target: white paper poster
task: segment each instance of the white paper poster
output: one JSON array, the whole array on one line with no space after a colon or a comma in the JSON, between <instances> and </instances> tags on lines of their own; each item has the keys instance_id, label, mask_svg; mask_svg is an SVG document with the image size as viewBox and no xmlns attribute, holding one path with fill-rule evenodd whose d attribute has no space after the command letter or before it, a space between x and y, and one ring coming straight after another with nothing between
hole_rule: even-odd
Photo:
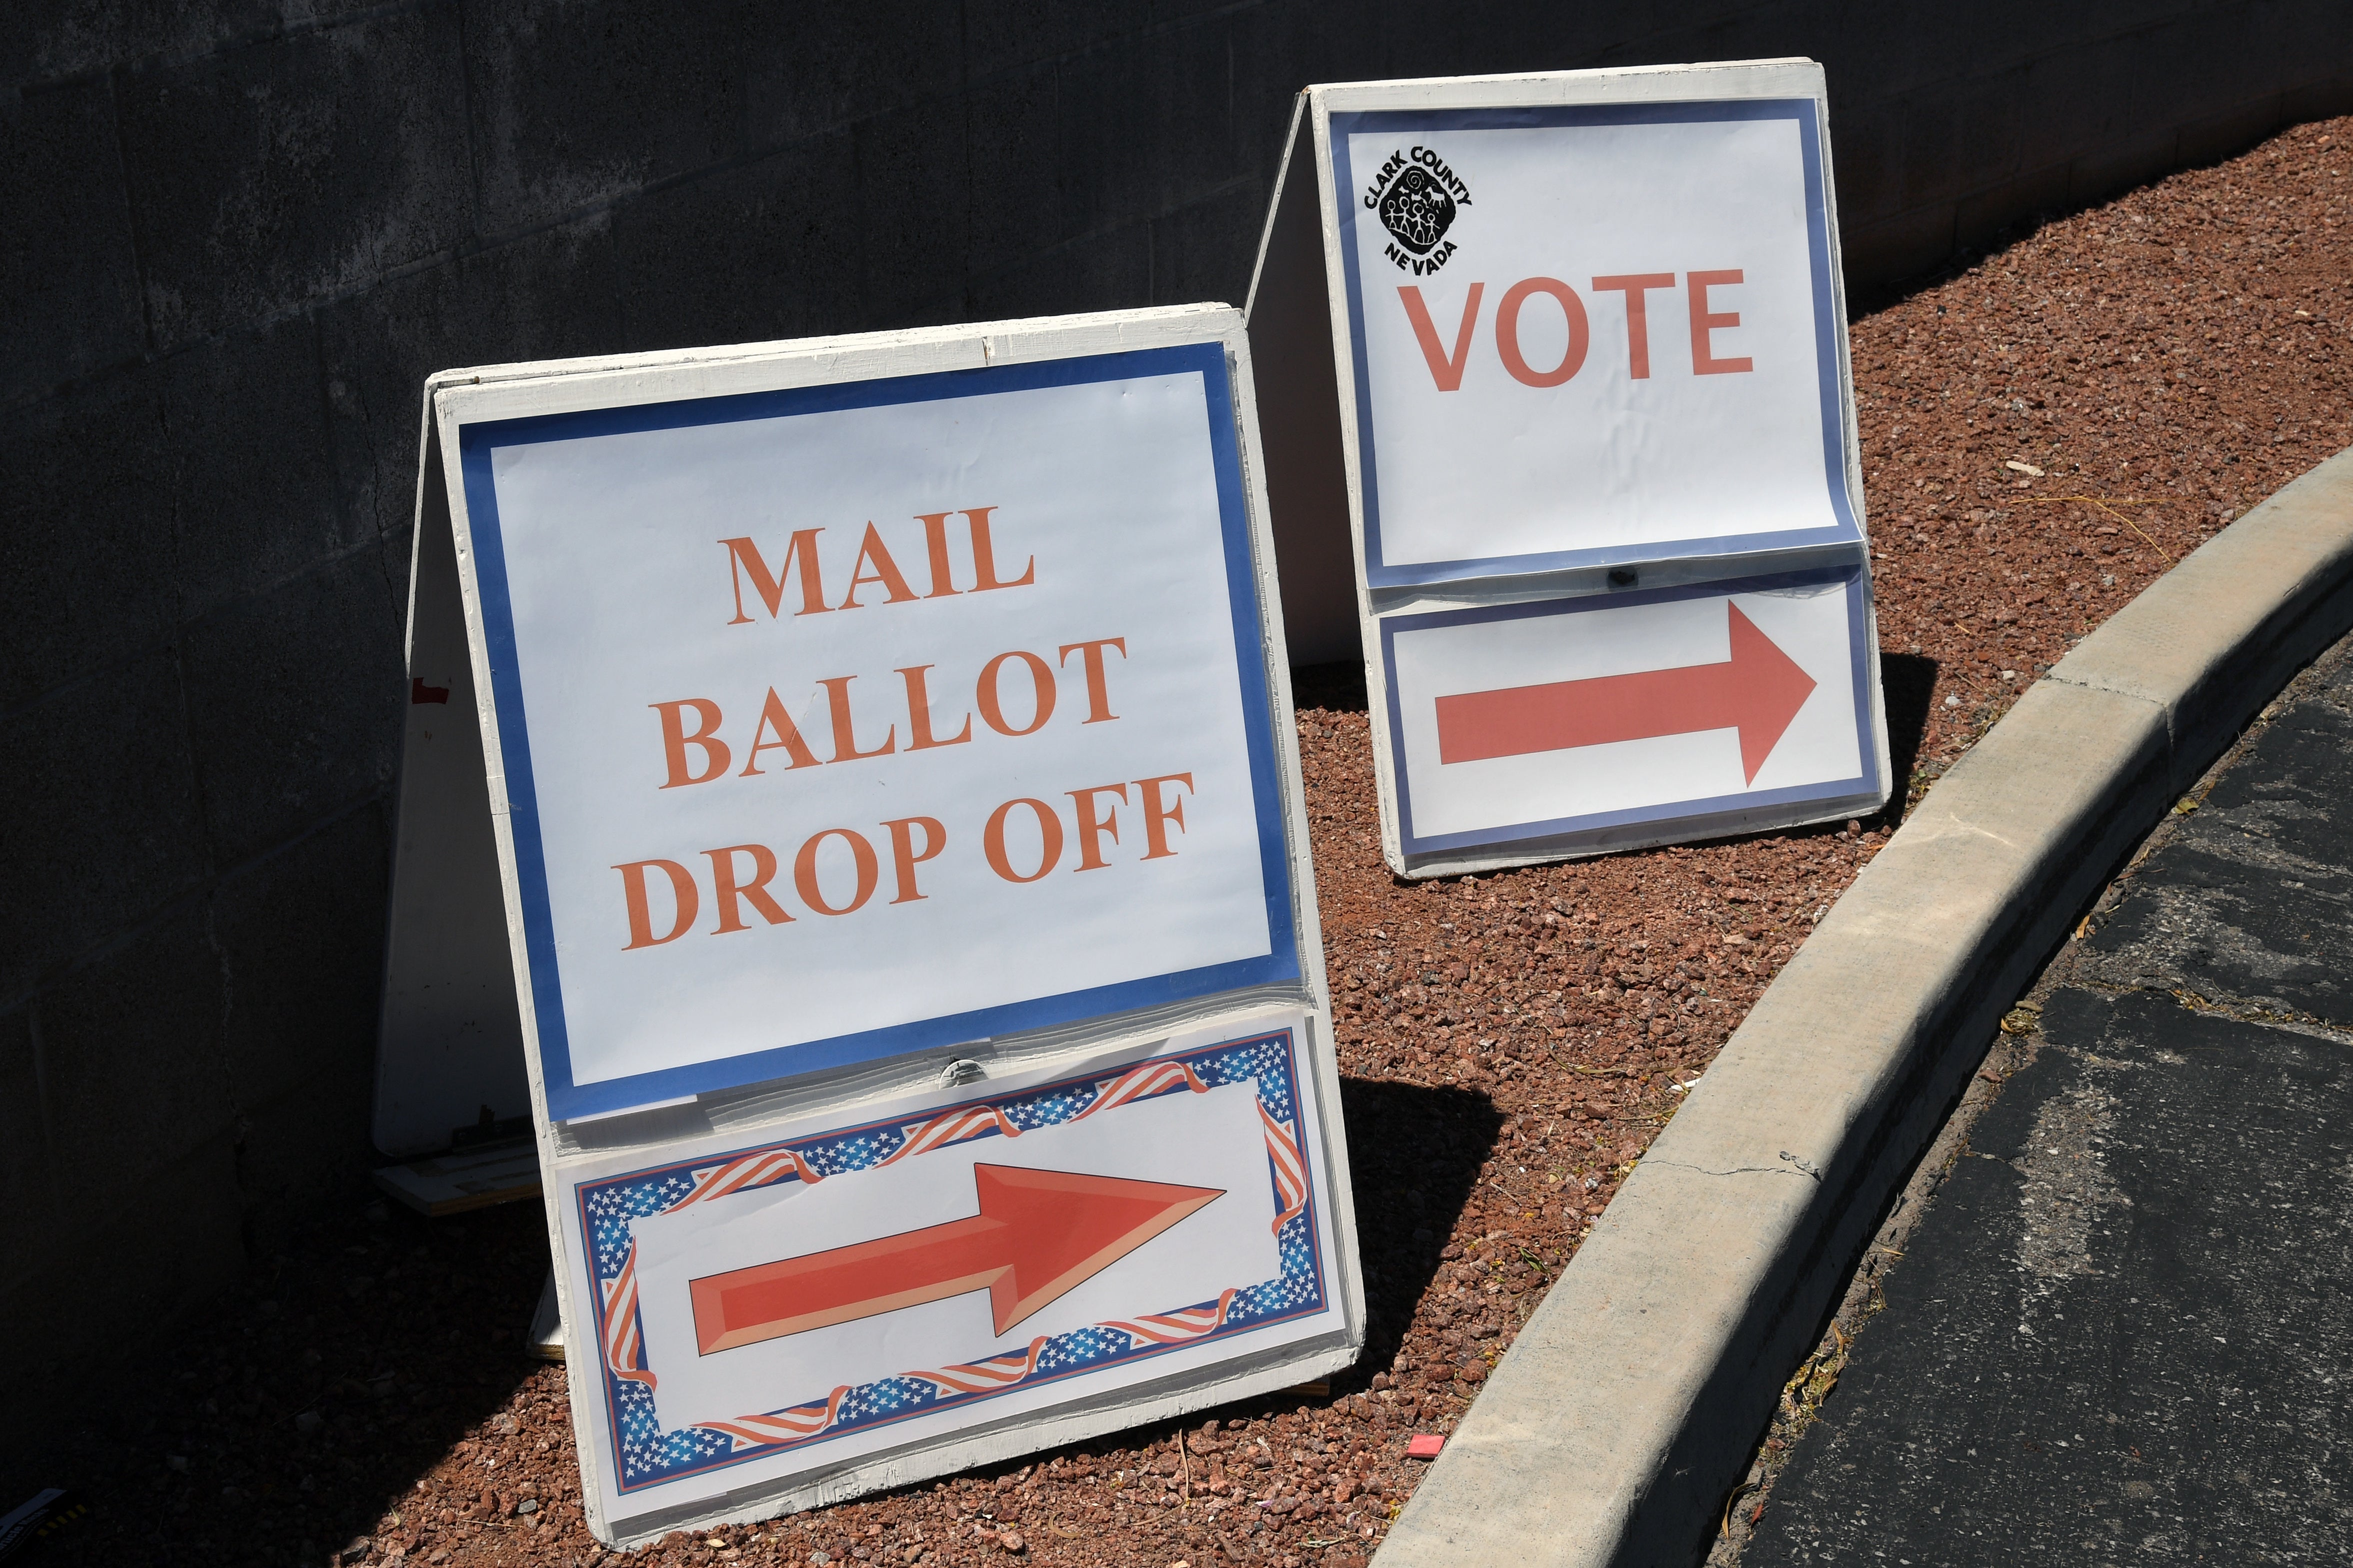
<instances>
[{"instance_id":1,"label":"white paper poster","mask_svg":"<svg viewBox=\"0 0 2353 1568\"><path fill-rule=\"evenodd\" d=\"M1376 586L1688 554L1788 547L1858 538L1848 498L1837 313L1831 285L1815 102L1788 100L1333 112L1330 128L1342 251L1355 345L1366 576Z\"/></svg>"},{"instance_id":2,"label":"white paper poster","mask_svg":"<svg viewBox=\"0 0 2353 1568\"><path fill-rule=\"evenodd\" d=\"M1791 800L1867 796L1877 787L1870 706L1856 647L1863 612L1855 571L1847 569L1605 597L1590 596L1391 617L1383 623L1384 647L1393 672L1388 728L1405 849L1420 855L1497 840L1520 841L1779 805Z\"/></svg>"},{"instance_id":3,"label":"white paper poster","mask_svg":"<svg viewBox=\"0 0 2353 1568\"><path fill-rule=\"evenodd\" d=\"M1244 591L1251 577L1222 354L1208 345L891 381L470 424L459 437L493 666L551 1110L560 1119L1298 975L1256 615Z\"/></svg>"}]
</instances>

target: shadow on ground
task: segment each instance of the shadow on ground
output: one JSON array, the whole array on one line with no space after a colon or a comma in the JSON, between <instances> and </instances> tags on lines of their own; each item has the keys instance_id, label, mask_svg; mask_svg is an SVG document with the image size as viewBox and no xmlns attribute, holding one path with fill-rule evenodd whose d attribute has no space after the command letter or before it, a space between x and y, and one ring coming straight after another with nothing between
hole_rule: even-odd
<instances>
[{"instance_id":1,"label":"shadow on ground","mask_svg":"<svg viewBox=\"0 0 2353 1568\"><path fill-rule=\"evenodd\" d=\"M537 1364L526 1357L526 1331L549 1263L542 1208L532 1202L430 1221L378 1204L306 1228L280 1254L259 1263L247 1289L146 1344L126 1348L119 1389L91 1399L88 1423L57 1434L37 1472L9 1475L2 1509L45 1486L67 1486L91 1506L89 1516L39 1550L37 1563L318 1563L355 1537L374 1534L379 1519L451 1446L496 1414Z\"/></svg>"},{"instance_id":2,"label":"shadow on ground","mask_svg":"<svg viewBox=\"0 0 2353 1568\"><path fill-rule=\"evenodd\" d=\"M1905 811L1909 787L1923 747L1940 669L1937 660L1921 656L1883 653L1881 660L1882 689L1888 731L1891 770L1889 804L1874 824L1891 829Z\"/></svg>"},{"instance_id":3,"label":"shadow on ground","mask_svg":"<svg viewBox=\"0 0 2353 1568\"><path fill-rule=\"evenodd\" d=\"M1460 1089L1350 1078L1343 1079L1342 1095L1367 1298L1367 1343L1362 1362L1335 1387L1360 1388L1392 1358L1414 1309L1440 1268L1442 1249L1478 1184L1480 1168L1497 1145L1504 1117L1485 1095Z\"/></svg>"},{"instance_id":4,"label":"shadow on ground","mask_svg":"<svg viewBox=\"0 0 2353 1568\"><path fill-rule=\"evenodd\" d=\"M1365 712L1368 709L1364 665L1360 660L1295 667L1292 672L1293 701L1295 709L1319 709L1329 711Z\"/></svg>"},{"instance_id":5,"label":"shadow on ground","mask_svg":"<svg viewBox=\"0 0 2353 1568\"><path fill-rule=\"evenodd\" d=\"M58 1436L32 1472L7 1477L8 1506L45 1486L66 1486L91 1505L89 1516L39 1550L37 1563L318 1563L376 1525L459 1441L481 1434L533 1372L524 1333L549 1263L540 1205L527 1202L430 1222L379 1204L307 1228L230 1299L123 1357L119 1391L92 1398L90 1421ZM1504 1121L1483 1094L1350 1079L1342 1087L1369 1297L1368 1342L1364 1359L1312 1398L1294 1392L1241 1403L1229 1415L1325 1405L1366 1389L1392 1357ZM1145 1428L1079 1447L1106 1452L1167 1435Z\"/></svg>"}]
</instances>

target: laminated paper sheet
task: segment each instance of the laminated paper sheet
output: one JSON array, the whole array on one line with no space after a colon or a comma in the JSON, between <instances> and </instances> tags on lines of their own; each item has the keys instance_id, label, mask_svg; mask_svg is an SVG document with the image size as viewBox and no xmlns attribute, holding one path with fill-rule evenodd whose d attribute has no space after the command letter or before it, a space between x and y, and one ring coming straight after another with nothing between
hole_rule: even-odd
<instances>
[{"instance_id":1,"label":"laminated paper sheet","mask_svg":"<svg viewBox=\"0 0 2353 1568\"><path fill-rule=\"evenodd\" d=\"M1323 1133L1313 1095L1303 1092L1304 1016L1293 1015L1173 1038L1147 1053L1113 1053L961 1096L936 1092L860 1109L855 1118L792 1127L749 1147L708 1141L650 1163L612 1159L570 1173L565 1222L578 1228L574 1300L603 1303L594 1325L600 1355L574 1385L591 1404L592 1452L618 1516L780 1480L960 1432L1047 1417L1113 1391L1195 1377L1332 1332L1342 1316L1328 1194L1311 1153ZM1000 1325L995 1295L1001 1287L1024 1315ZM999 1204L1008 1184L1024 1184L1031 1195ZM799 1327L801 1315L840 1320Z\"/></svg>"}]
</instances>

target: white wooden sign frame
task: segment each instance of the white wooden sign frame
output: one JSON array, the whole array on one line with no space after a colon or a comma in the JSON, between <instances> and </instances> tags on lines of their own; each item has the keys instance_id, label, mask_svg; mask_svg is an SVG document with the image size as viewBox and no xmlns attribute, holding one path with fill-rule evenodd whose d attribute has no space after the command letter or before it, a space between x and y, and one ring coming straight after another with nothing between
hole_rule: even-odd
<instances>
[{"instance_id":1,"label":"white wooden sign frame","mask_svg":"<svg viewBox=\"0 0 2353 1568\"><path fill-rule=\"evenodd\" d=\"M483 1110L513 1115L510 1076L522 1078L539 1147L590 1525L602 1541L634 1542L681 1526L769 1516L1287 1386L1350 1364L1364 1343L1364 1310L1326 987L1246 338L1240 311L1200 306L440 373L427 381L410 620L412 703L404 763L379 1068L378 1142L389 1151L430 1146ZM1096 1005L1013 1012L985 1037L920 1029L816 1058L736 1058L674 1082L638 1082L607 1093L565 1079L542 1029L552 955L533 917L519 818L533 812L510 757L515 679L485 603L485 552L469 514L467 430L496 424L976 372L977 394L1024 384L1027 374L1116 363L1198 369L1209 411L1245 685L1263 692L1251 746L1269 768L1259 805L1284 907L1273 921L1282 962L1092 995ZM1030 1346L1031 1369L980 1402L958 1365L934 1376L938 1400L908 1423L858 1427L839 1389L813 1429L807 1409L779 1408L693 1439L726 1447L725 1462L620 1473L617 1451L642 1442L646 1410L622 1411L633 1380L653 1384L623 1296L635 1279L611 1250L616 1213L649 1214L691 1188L698 1199L837 1178L982 1136L1032 1136L1097 1110L1124 1119L1244 1079L1257 1083L1271 1195L1286 1259L1281 1290L1236 1292L1146 1322L1127 1341L1095 1331L1086 1355ZM1003 1110L1025 1094L1052 1107L1024 1122ZM1037 1370L1041 1352L1067 1363L1050 1379Z\"/></svg>"},{"instance_id":2,"label":"white wooden sign frame","mask_svg":"<svg viewBox=\"0 0 2353 1568\"><path fill-rule=\"evenodd\" d=\"M1883 805L1892 789L1870 572L1821 67L1808 59L1315 86L1300 94L1247 308L1268 404L1269 475L1293 638L1306 662L1359 650L1366 662L1385 859L1401 876L1434 877L1867 815ZM1683 119L1747 121L1763 115L1795 121L1804 138L1829 518L1820 527L1712 533L1587 549L1505 552L1404 564L1385 560L1372 486L1356 248L1343 231L1366 172L1350 169L1335 126L1630 125ZM1401 630L1542 604L1562 613L1706 596L1736 608L1741 594L1780 593L1826 572L1841 578L1848 604L1852 771L1781 789L1693 790L1629 809L1572 813L1454 833L1417 831L1404 779L1392 647Z\"/></svg>"}]
</instances>

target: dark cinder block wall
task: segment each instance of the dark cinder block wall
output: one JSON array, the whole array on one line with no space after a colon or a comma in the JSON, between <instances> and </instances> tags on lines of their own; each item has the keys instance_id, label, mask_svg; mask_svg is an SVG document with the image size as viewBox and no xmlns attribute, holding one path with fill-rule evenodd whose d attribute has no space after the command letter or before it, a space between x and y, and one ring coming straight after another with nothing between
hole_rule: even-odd
<instances>
[{"instance_id":1,"label":"dark cinder block wall","mask_svg":"<svg viewBox=\"0 0 2353 1568\"><path fill-rule=\"evenodd\" d=\"M1866 289L1930 268L2031 211L2078 204L2353 102L2353 37L2340 0L1490 0L1350 5L1293 0L871 0L857 5L709 0L16 0L0 17L0 1331L15 1346L11 1415L58 1408L93 1367L268 1259L290 1224L363 1191L422 375L448 365L1243 296L1293 93L1308 81L1807 54L1828 65L1847 266Z\"/></svg>"}]
</instances>

